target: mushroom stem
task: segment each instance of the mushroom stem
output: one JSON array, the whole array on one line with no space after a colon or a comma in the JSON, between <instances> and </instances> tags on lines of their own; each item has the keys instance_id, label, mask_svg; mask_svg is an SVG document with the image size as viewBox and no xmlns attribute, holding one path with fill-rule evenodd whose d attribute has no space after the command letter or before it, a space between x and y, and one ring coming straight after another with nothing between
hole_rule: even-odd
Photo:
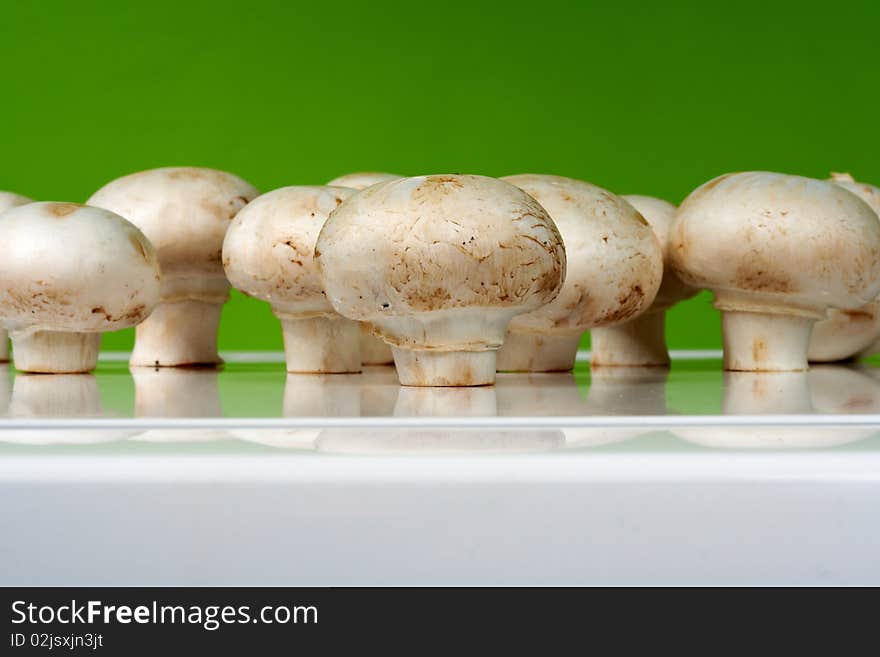
<instances>
[{"instance_id":1,"label":"mushroom stem","mask_svg":"<svg viewBox=\"0 0 880 657\"><path fill-rule=\"evenodd\" d=\"M8 362L10 359L9 343L9 339L8 332L4 329L0 329L0 362Z\"/></svg>"},{"instance_id":2,"label":"mushroom stem","mask_svg":"<svg viewBox=\"0 0 880 657\"><path fill-rule=\"evenodd\" d=\"M371 328L368 323L360 323L361 337L361 349L362 361L364 365L391 365L394 361L391 347L379 338L372 334Z\"/></svg>"},{"instance_id":3,"label":"mushroom stem","mask_svg":"<svg viewBox=\"0 0 880 657\"><path fill-rule=\"evenodd\" d=\"M592 367L605 366L645 367L650 366L669 366L670 359L665 340L665 312L660 311L644 314L623 324L607 327L598 327L591 330L591 363Z\"/></svg>"},{"instance_id":4,"label":"mushroom stem","mask_svg":"<svg viewBox=\"0 0 880 657\"><path fill-rule=\"evenodd\" d=\"M474 351L451 351L411 350L392 346L392 351L400 384L406 386L470 386L494 384L496 368L496 350Z\"/></svg>"},{"instance_id":5,"label":"mushroom stem","mask_svg":"<svg viewBox=\"0 0 880 657\"><path fill-rule=\"evenodd\" d=\"M135 346L130 361L130 366L151 366L156 367L198 365L215 365L223 362L217 351L217 335L223 303L194 300L183 300L159 304L145 321L137 326Z\"/></svg>"},{"instance_id":6,"label":"mushroom stem","mask_svg":"<svg viewBox=\"0 0 880 657\"><path fill-rule=\"evenodd\" d=\"M802 371L808 368L807 353L811 330L816 318L796 315L780 315L734 310L722 310L722 321L725 370L740 371Z\"/></svg>"},{"instance_id":7,"label":"mushroom stem","mask_svg":"<svg viewBox=\"0 0 880 657\"><path fill-rule=\"evenodd\" d=\"M360 330L358 322L337 316L301 317L279 316L282 326L287 368L287 372L300 373L356 373L361 371Z\"/></svg>"},{"instance_id":8,"label":"mushroom stem","mask_svg":"<svg viewBox=\"0 0 880 657\"><path fill-rule=\"evenodd\" d=\"M497 371L514 372L543 372L568 371L573 369L580 340L582 334L566 335L546 335L508 331L503 345L499 351L497 361Z\"/></svg>"},{"instance_id":9,"label":"mushroom stem","mask_svg":"<svg viewBox=\"0 0 880 657\"><path fill-rule=\"evenodd\" d=\"M82 333L78 332L36 331L32 332L12 333L15 368L24 372L47 373L83 373L91 371L96 367L102 333L96 332Z\"/></svg>"}]
</instances>

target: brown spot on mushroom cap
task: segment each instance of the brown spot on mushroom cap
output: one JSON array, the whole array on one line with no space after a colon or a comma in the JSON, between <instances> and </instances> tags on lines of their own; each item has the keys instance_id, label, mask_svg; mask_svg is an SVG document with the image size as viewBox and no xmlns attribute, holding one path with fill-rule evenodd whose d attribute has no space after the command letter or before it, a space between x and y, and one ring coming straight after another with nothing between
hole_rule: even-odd
<instances>
[{"instance_id":1,"label":"brown spot on mushroom cap","mask_svg":"<svg viewBox=\"0 0 880 657\"><path fill-rule=\"evenodd\" d=\"M431 184L439 184L437 185L450 184L459 189L463 188L463 183L453 176L444 176L429 176L425 178L425 182Z\"/></svg>"},{"instance_id":2,"label":"brown spot on mushroom cap","mask_svg":"<svg viewBox=\"0 0 880 657\"><path fill-rule=\"evenodd\" d=\"M456 191L464 188L464 183L456 177L448 175L435 175L433 176L426 176L412 192L412 198L418 202L426 203L439 203L443 197Z\"/></svg>"},{"instance_id":3,"label":"brown spot on mushroom cap","mask_svg":"<svg viewBox=\"0 0 880 657\"><path fill-rule=\"evenodd\" d=\"M136 322L143 317L145 309L145 304L139 304L129 309L124 311L120 316L115 316L108 312L104 306L98 306L91 308L91 314L103 315L104 319L109 323L113 323L123 321L127 323Z\"/></svg>"},{"instance_id":4,"label":"brown spot on mushroom cap","mask_svg":"<svg viewBox=\"0 0 880 657\"><path fill-rule=\"evenodd\" d=\"M142 317L145 311L145 307L143 303L135 306L130 309L123 315L123 319L130 320L136 320Z\"/></svg>"},{"instance_id":5,"label":"brown spot on mushroom cap","mask_svg":"<svg viewBox=\"0 0 880 657\"><path fill-rule=\"evenodd\" d=\"M206 178L208 174L208 171L195 167L177 167L167 169L166 177L176 180L201 180Z\"/></svg>"},{"instance_id":6,"label":"brown spot on mushroom cap","mask_svg":"<svg viewBox=\"0 0 880 657\"><path fill-rule=\"evenodd\" d=\"M628 290L619 294L616 300L618 305L599 319L595 321L595 325L600 326L604 326L618 323L626 320L632 317L642 310L645 302L645 293L640 285L632 285Z\"/></svg>"},{"instance_id":7,"label":"brown spot on mushroom cap","mask_svg":"<svg viewBox=\"0 0 880 657\"><path fill-rule=\"evenodd\" d=\"M791 279L781 272L774 272L768 267L756 267L754 263L744 262L737 269L734 279L734 284L740 289L758 292L773 293L791 293L797 291Z\"/></svg>"},{"instance_id":8,"label":"brown spot on mushroom cap","mask_svg":"<svg viewBox=\"0 0 880 657\"><path fill-rule=\"evenodd\" d=\"M840 312L850 318L856 321L872 321L874 317L873 313L863 310L841 310Z\"/></svg>"},{"instance_id":9,"label":"brown spot on mushroom cap","mask_svg":"<svg viewBox=\"0 0 880 657\"><path fill-rule=\"evenodd\" d=\"M55 202L53 203L48 203L44 206L46 210L50 215L61 218L70 215L83 207L82 205L74 203L62 202Z\"/></svg>"}]
</instances>

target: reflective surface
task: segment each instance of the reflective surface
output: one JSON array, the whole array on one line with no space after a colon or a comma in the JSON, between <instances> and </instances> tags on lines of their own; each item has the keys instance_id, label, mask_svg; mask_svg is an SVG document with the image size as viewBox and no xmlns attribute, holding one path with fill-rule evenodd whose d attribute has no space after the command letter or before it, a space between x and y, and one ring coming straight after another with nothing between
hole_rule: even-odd
<instances>
[{"instance_id":1,"label":"reflective surface","mask_svg":"<svg viewBox=\"0 0 880 657\"><path fill-rule=\"evenodd\" d=\"M880 501L880 377L874 366L824 366L799 374L722 373L716 360L676 360L672 370L590 370L585 362L572 374L500 375L495 387L463 389L399 388L392 368L371 368L362 375L288 376L280 363L229 363L224 370L130 370L122 363L104 363L93 377L15 376L6 367L0 374L0 525L0 585L52 585L679 584L880 584L878 512Z\"/></svg>"},{"instance_id":2,"label":"reflective surface","mask_svg":"<svg viewBox=\"0 0 880 657\"><path fill-rule=\"evenodd\" d=\"M61 449L98 444L99 453L195 448L204 453L274 449L343 454L409 454L514 453L597 448L655 451L685 450L697 448L841 448L876 449L880 444L880 369L873 364L821 365L802 373L721 372L720 359L676 359L672 368L608 368L591 371L587 362L579 362L573 373L533 374L499 374L496 386L467 388L409 388L399 386L393 367L369 367L360 375L319 375L287 374L282 362L229 362L223 369L129 369L124 361L103 362L94 375L29 375L16 373L7 364L0 367L0 454L49 445ZM847 422L829 425L828 419L841 418Z\"/></svg>"}]
</instances>

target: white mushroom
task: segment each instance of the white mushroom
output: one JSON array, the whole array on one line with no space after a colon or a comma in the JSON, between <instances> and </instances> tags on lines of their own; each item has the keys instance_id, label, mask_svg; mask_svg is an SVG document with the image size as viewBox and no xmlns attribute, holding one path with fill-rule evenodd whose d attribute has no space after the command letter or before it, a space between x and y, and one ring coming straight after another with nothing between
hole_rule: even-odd
<instances>
[{"instance_id":1,"label":"white mushroom","mask_svg":"<svg viewBox=\"0 0 880 657\"><path fill-rule=\"evenodd\" d=\"M674 205L666 201L648 196L627 195L622 197L634 207L648 222L659 240L664 262L662 281L653 303L644 313L627 322L613 326L596 328L591 331L591 348L593 361L605 365L632 366L667 366L670 361L665 338L665 312L673 305L696 294L698 290L682 282L671 267L669 260L669 232L676 210Z\"/></svg>"},{"instance_id":2,"label":"white mushroom","mask_svg":"<svg viewBox=\"0 0 880 657\"><path fill-rule=\"evenodd\" d=\"M241 208L258 194L257 190L244 180L226 172L197 168L161 168L128 175L107 184L89 199L88 204L116 212L138 226L155 245L162 268L161 304L146 322L137 327L134 351L130 360L133 366L174 366L218 363L217 334L222 307L228 297L229 284L223 272L221 253L224 236L231 220Z\"/></svg>"},{"instance_id":3,"label":"white mushroom","mask_svg":"<svg viewBox=\"0 0 880 657\"><path fill-rule=\"evenodd\" d=\"M159 298L159 266L155 250L145 236L133 225L110 211L70 203L41 202L20 206L5 212L0 220L0 242L7 246L0 264L0 318L11 334L16 368L23 371L61 373L87 372L95 368L102 333L136 325L149 315Z\"/></svg>"},{"instance_id":4,"label":"white mushroom","mask_svg":"<svg viewBox=\"0 0 880 657\"><path fill-rule=\"evenodd\" d=\"M390 347L381 339L373 335L372 328L367 322L360 323L361 333L361 349L362 361L364 365L393 365L393 355ZM395 174L379 172L357 172L341 176L327 183L330 186L338 186L361 190L372 185L399 179L403 177Z\"/></svg>"},{"instance_id":5,"label":"white mushroom","mask_svg":"<svg viewBox=\"0 0 880 657\"><path fill-rule=\"evenodd\" d=\"M331 214L318 239L316 254L330 303L343 316L373 324L375 332L391 345L399 378L402 385L443 386L492 384L495 379L496 354L512 316L535 309L557 297L565 272L565 253L561 237L546 211L535 200L514 186L492 178L469 175L435 175L396 180L367 188L350 198Z\"/></svg>"},{"instance_id":6,"label":"white mushroom","mask_svg":"<svg viewBox=\"0 0 880 657\"><path fill-rule=\"evenodd\" d=\"M0 191L0 214L9 209L32 202L32 200L24 196L10 192ZM7 331L0 327L0 362L5 362L9 361L9 341Z\"/></svg>"},{"instance_id":7,"label":"white mushroom","mask_svg":"<svg viewBox=\"0 0 880 657\"><path fill-rule=\"evenodd\" d=\"M809 361L824 362L841 360L857 356L867 356L880 350L880 301L875 300L860 308L848 310L829 309L826 318L815 323L811 336L809 346ZM857 195L869 205L876 214L880 215L880 189L872 185L857 182L848 174L832 173L832 182Z\"/></svg>"},{"instance_id":8,"label":"white mushroom","mask_svg":"<svg viewBox=\"0 0 880 657\"><path fill-rule=\"evenodd\" d=\"M630 320L644 312L654 300L662 278L662 253L657 238L643 217L629 204L608 191L582 181L550 175L517 175L502 179L520 188L536 199L550 214L563 237L568 264L565 282L558 297L550 303L512 319L504 345L498 353L498 369L502 371L566 371L572 369L581 337L587 329L614 325ZM592 360L595 365L615 365L614 354L607 349Z\"/></svg>"},{"instance_id":9,"label":"white mushroom","mask_svg":"<svg viewBox=\"0 0 880 657\"><path fill-rule=\"evenodd\" d=\"M8 209L22 205L24 205L32 202L32 199L12 192L0 191L0 213L1 213Z\"/></svg>"},{"instance_id":10,"label":"white mushroom","mask_svg":"<svg viewBox=\"0 0 880 657\"><path fill-rule=\"evenodd\" d=\"M880 223L871 208L856 196L834 183L762 171L723 175L699 187L680 205L671 232L672 263L678 275L689 284L715 292L715 307L722 312L725 370L790 371L806 369L808 344L813 323L825 316L827 308L857 309L880 294Z\"/></svg>"},{"instance_id":11,"label":"white mushroom","mask_svg":"<svg viewBox=\"0 0 880 657\"><path fill-rule=\"evenodd\" d=\"M347 198L355 194L354 190L338 187L301 186L282 188L262 195L242 209L229 228L223 247L223 265L232 285L246 294L268 301L282 326L288 372L313 373L337 373L361 371L360 328L356 322L339 315L328 302L318 268L313 256L318 235L329 214Z\"/></svg>"}]
</instances>

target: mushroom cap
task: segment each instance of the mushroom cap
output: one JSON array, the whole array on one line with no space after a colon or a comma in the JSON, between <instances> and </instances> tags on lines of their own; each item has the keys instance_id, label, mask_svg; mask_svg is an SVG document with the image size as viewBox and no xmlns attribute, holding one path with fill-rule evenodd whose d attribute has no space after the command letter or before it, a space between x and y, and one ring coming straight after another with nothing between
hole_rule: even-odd
<instances>
[{"instance_id":1,"label":"mushroom cap","mask_svg":"<svg viewBox=\"0 0 880 657\"><path fill-rule=\"evenodd\" d=\"M341 187L319 186L291 186L272 191L260 196L243 208L230 225L223 245L223 263L226 274L233 286L249 295L270 302L277 313L335 313L326 298L319 270L313 256L318 235L329 214L357 191Z\"/></svg>"},{"instance_id":2,"label":"mushroom cap","mask_svg":"<svg viewBox=\"0 0 880 657\"><path fill-rule=\"evenodd\" d=\"M652 306L653 310L665 310L678 302L692 297L698 293L699 289L689 286L678 277L671 265L669 242L670 231L677 209L675 205L667 201L653 197L641 195L625 195L621 197L632 205L650 225L658 239L663 256L664 267L662 281Z\"/></svg>"},{"instance_id":3,"label":"mushroom cap","mask_svg":"<svg viewBox=\"0 0 880 657\"><path fill-rule=\"evenodd\" d=\"M811 362L831 362L843 360L856 356L864 356L872 353L874 344L880 336L880 300L876 300L856 309L829 309L826 318L815 323L810 338L808 357Z\"/></svg>"},{"instance_id":4,"label":"mushroom cap","mask_svg":"<svg viewBox=\"0 0 880 657\"><path fill-rule=\"evenodd\" d=\"M723 175L700 186L686 198L677 212L671 235L672 263L677 273L686 283L715 291L716 307L721 309L823 317L827 307L858 308L880 294L880 220L864 201L834 183L797 176L763 172L747 172Z\"/></svg>"},{"instance_id":5,"label":"mushroom cap","mask_svg":"<svg viewBox=\"0 0 880 657\"><path fill-rule=\"evenodd\" d=\"M810 361L833 361L848 358L870 348L880 335L880 303L876 300L860 308L847 310L829 309L827 318L816 323L811 334L809 357ZM831 173L831 181L858 196L869 205L876 215L880 216L880 189L872 185L856 182L849 174Z\"/></svg>"},{"instance_id":6,"label":"mushroom cap","mask_svg":"<svg viewBox=\"0 0 880 657\"><path fill-rule=\"evenodd\" d=\"M84 332L99 332L115 330L135 325L147 317L159 300L159 267L156 252L143 233L123 218L107 210L72 203L38 202L13 208L0 216L0 243L6 244L6 253L0 261L0 317L7 328L14 330L38 330Z\"/></svg>"},{"instance_id":7,"label":"mushroom cap","mask_svg":"<svg viewBox=\"0 0 880 657\"><path fill-rule=\"evenodd\" d=\"M832 183L841 187L854 194L867 203L876 214L880 217L880 188L870 184L855 181L851 175L846 173L831 173L831 180Z\"/></svg>"},{"instance_id":8,"label":"mushroom cap","mask_svg":"<svg viewBox=\"0 0 880 657\"><path fill-rule=\"evenodd\" d=\"M29 198L12 192L0 191L0 213L1 213L8 209L30 203L33 201Z\"/></svg>"},{"instance_id":9,"label":"mushroom cap","mask_svg":"<svg viewBox=\"0 0 880 657\"><path fill-rule=\"evenodd\" d=\"M562 238L548 213L532 198L514 186L496 179L477 175L433 175L401 179L373 186L354 195L330 215L319 236L315 254L323 275L325 290L334 309L347 318L373 322L382 335L394 344L396 337L389 324L394 318L447 315L451 311L471 311L486 319L494 309L509 316L536 308L556 298L565 275L566 259ZM508 320L504 320L501 335L492 337L497 348Z\"/></svg>"},{"instance_id":10,"label":"mushroom cap","mask_svg":"<svg viewBox=\"0 0 880 657\"><path fill-rule=\"evenodd\" d=\"M662 278L662 253L656 236L646 221L631 205L612 193L583 181L551 175L526 174L506 177L502 180L517 186L534 198L548 211L563 237L568 265L565 282L560 293L555 300L529 313L513 319L509 328L522 332L543 333L580 333L589 328L624 322L644 312L653 302Z\"/></svg>"},{"instance_id":11,"label":"mushroom cap","mask_svg":"<svg viewBox=\"0 0 880 657\"><path fill-rule=\"evenodd\" d=\"M159 256L163 277L224 277L221 258L223 240L230 222L241 208L259 194L251 184L230 173L211 169L187 167L171 167L144 171L119 178L102 187L87 201L88 205L104 208L124 217L140 228L153 244Z\"/></svg>"},{"instance_id":12,"label":"mushroom cap","mask_svg":"<svg viewBox=\"0 0 880 657\"><path fill-rule=\"evenodd\" d=\"M354 172L336 178L328 182L327 186L347 187L352 189L361 190L373 185L403 178L404 177L396 174L381 172Z\"/></svg>"}]
</instances>

